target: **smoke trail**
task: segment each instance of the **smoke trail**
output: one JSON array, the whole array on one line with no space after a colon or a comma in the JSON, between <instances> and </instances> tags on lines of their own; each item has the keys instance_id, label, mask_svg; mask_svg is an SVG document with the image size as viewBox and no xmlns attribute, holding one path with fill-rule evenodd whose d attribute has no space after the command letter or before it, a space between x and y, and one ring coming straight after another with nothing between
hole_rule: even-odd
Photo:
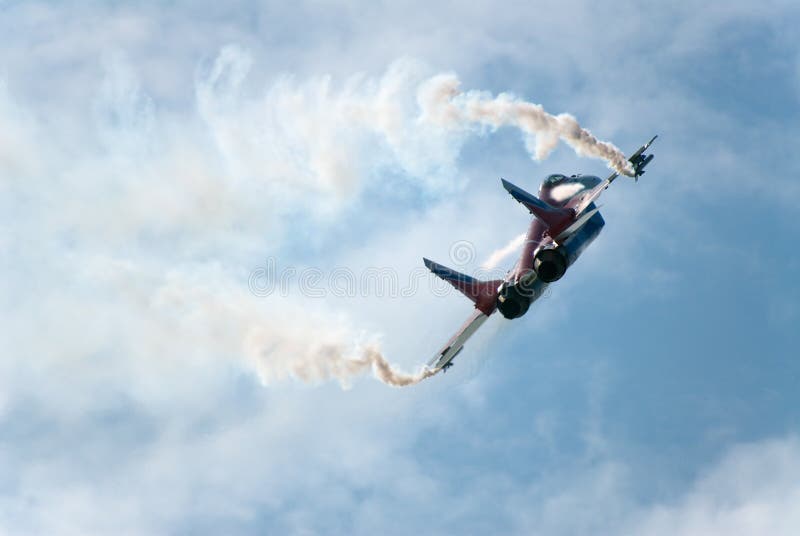
<instances>
[{"instance_id":1,"label":"smoke trail","mask_svg":"<svg viewBox=\"0 0 800 536\"><path fill-rule=\"evenodd\" d=\"M482 268L486 270L490 270L495 268L509 255L516 251L525 243L526 233L523 233L512 239L507 245L492 252L482 265Z\"/></svg>"},{"instance_id":2,"label":"smoke trail","mask_svg":"<svg viewBox=\"0 0 800 536\"><path fill-rule=\"evenodd\" d=\"M306 382L312 383L336 378L343 386L348 386L350 381L359 375L370 373L377 379L388 385L396 387L402 387L414 385L438 373L438 369L423 368L414 374L410 374L399 371L388 361L377 347L369 347L364 349L360 357L350 357L337 346L329 346L322 348L315 359L295 361L290 367L291 375Z\"/></svg>"},{"instance_id":3,"label":"smoke trail","mask_svg":"<svg viewBox=\"0 0 800 536\"><path fill-rule=\"evenodd\" d=\"M579 154L605 160L611 168L621 174L633 176L633 169L624 154L613 144L599 140L579 124L575 117L565 113L555 116L548 113L539 105L521 100L503 92L493 98L486 92L475 91L461 92L459 79L454 74L441 74L430 79L420 88L418 99L423 119L445 128L467 128L472 123L498 128L502 126L515 126L527 135L526 146L536 160L541 160L547 157L556 146L559 139L563 140Z\"/></svg>"},{"instance_id":4,"label":"smoke trail","mask_svg":"<svg viewBox=\"0 0 800 536\"><path fill-rule=\"evenodd\" d=\"M633 172L623 153L612 144L597 139L569 114L549 115L542 107L503 93L494 97L484 91L461 91L459 78L452 74L433 74L427 67L410 60L396 60L381 77L352 76L337 84L329 75L300 80L289 76L278 78L263 94L252 96L246 89L253 58L246 50L230 45L223 48L210 71L199 76L196 85L197 110L217 148L226 171L246 185L249 180L270 187L270 193L289 204L303 206L310 190L324 195L314 197L314 211L335 210L341 201L358 195L364 183L401 171L406 180L430 191L447 190L459 182L458 155L469 137L489 128L512 126L522 131L527 149L537 161L546 158L562 139L579 154L605 160L610 167L626 175Z\"/></svg>"},{"instance_id":5,"label":"smoke trail","mask_svg":"<svg viewBox=\"0 0 800 536\"><path fill-rule=\"evenodd\" d=\"M376 379L390 386L399 387L414 385L438 373L440 369L431 369L424 367L412 374L399 371L389 362L377 346L372 344L356 351L348 350L346 340L352 340L352 336L339 336L339 341L330 341L320 344L311 343L311 348L308 341L290 341L298 343L295 349L289 350L287 346L286 334L279 336L284 340L276 340L275 334L259 340L250 340L248 353L254 358L257 372L263 383L268 384L291 377L309 383L316 383L333 379L338 380L343 387L348 387L353 379L364 374L371 373Z\"/></svg>"},{"instance_id":6,"label":"smoke trail","mask_svg":"<svg viewBox=\"0 0 800 536\"><path fill-rule=\"evenodd\" d=\"M156 314L170 329L166 337L170 344L191 340L191 345L200 347L214 355L222 355L239 346L243 355L253 367L261 382L266 385L289 379L297 379L309 383L337 380L345 388L360 375L371 374L385 384L398 387L414 385L438 373L438 369L422 368L411 374L400 371L386 359L374 337L354 330L344 316L312 302L296 297L289 298L275 297L267 303L257 299L232 283L222 271L211 269L192 274L172 273L154 288L141 291L152 298L147 300L151 314ZM140 266L128 266L112 262L103 264L100 273L107 273L113 284L123 287L136 275L158 276L145 272Z\"/></svg>"},{"instance_id":7,"label":"smoke trail","mask_svg":"<svg viewBox=\"0 0 800 536\"><path fill-rule=\"evenodd\" d=\"M436 374L440 370L424 368L412 375L400 372L395 369L376 348L368 348L365 353L362 359L371 364L373 373L376 378L389 385L400 387L413 385Z\"/></svg>"}]
</instances>

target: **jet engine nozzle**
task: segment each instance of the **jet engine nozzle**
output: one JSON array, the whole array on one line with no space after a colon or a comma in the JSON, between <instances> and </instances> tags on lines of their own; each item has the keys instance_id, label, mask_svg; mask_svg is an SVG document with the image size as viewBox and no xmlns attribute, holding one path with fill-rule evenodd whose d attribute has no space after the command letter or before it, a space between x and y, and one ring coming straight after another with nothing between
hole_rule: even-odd
<instances>
[{"instance_id":1,"label":"jet engine nozzle","mask_svg":"<svg viewBox=\"0 0 800 536\"><path fill-rule=\"evenodd\" d=\"M505 318L510 319L521 317L527 312L531 304L531 295L526 292L522 291L518 285L503 285L498 295L497 302L497 307L500 312Z\"/></svg>"},{"instance_id":2,"label":"jet engine nozzle","mask_svg":"<svg viewBox=\"0 0 800 536\"><path fill-rule=\"evenodd\" d=\"M545 248L540 250L535 254L533 268L540 280L547 283L551 283L560 279L565 273L568 266L567 260L563 253L557 248Z\"/></svg>"}]
</instances>

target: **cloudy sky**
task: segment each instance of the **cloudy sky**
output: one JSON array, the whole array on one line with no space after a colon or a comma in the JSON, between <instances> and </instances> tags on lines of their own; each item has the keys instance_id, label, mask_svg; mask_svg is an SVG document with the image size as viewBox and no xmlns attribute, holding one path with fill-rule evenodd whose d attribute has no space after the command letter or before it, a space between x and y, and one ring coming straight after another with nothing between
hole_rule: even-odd
<instances>
[{"instance_id":1,"label":"cloudy sky","mask_svg":"<svg viewBox=\"0 0 800 536\"><path fill-rule=\"evenodd\" d=\"M23 2L0 0L0 497L0 534L797 534L800 530L799 216L800 8L792 1L670 2L438 2ZM630 152L657 132L656 158L639 184L620 180L602 199L606 229L575 266L519 321L492 318L448 373L402 389L386 386L366 372L349 375L331 364L377 344L392 363L410 373L426 362L470 312L469 302L432 284L420 271L422 255L469 272L524 230L530 216L499 187L502 176L532 191L549 172L607 174L602 160L579 157L564 143L542 161L531 158L529 141L516 128L443 128L427 121L420 95L437 75L458 76L462 89L509 94L573 116L600 138ZM359 285L364 274L387 274L398 288Z\"/></svg>"}]
</instances>

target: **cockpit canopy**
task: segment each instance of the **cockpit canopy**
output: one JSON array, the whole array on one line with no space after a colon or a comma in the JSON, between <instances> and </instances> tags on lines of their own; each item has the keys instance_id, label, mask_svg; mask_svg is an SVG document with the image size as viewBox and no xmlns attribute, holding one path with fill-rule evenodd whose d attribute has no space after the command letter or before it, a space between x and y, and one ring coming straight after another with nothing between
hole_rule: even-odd
<instances>
[{"instance_id":1,"label":"cockpit canopy","mask_svg":"<svg viewBox=\"0 0 800 536\"><path fill-rule=\"evenodd\" d=\"M553 186L562 182L568 178L564 175L560 174L552 174L547 176L543 182L543 186Z\"/></svg>"},{"instance_id":2,"label":"cockpit canopy","mask_svg":"<svg viewBox=\"0 0 800 536\"><path fill-rule=\"evenodd\" d=\"M594 187L600 183L601 179L595 176L589 175L573 175L568 177L562 174L551 174L544 179L539 190L539 197L546 202L551 204L558 205L562 204L568 199L580 192Z\"/></svg>"}]
</instances>

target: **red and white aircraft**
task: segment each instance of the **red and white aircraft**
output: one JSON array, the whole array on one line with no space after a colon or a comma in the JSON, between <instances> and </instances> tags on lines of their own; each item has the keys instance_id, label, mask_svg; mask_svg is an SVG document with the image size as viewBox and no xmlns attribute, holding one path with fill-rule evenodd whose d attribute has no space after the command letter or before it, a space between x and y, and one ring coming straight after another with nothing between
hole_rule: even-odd
<instances>
[{"instance_id":1,"label":"red and white aircraft","mask_svg":"<svg viewBox=\"0 0 800 536\"><path fill-rule=\"evenodd\" d=\"M570 265L574 263L583 251L598 235L605 223L594 202L619 175L614 173L604 180L588 175L573 175L569 177L558 174L550 175L542 182L537 197L503 179L502 183L505 189L534 215L526 236L526 241L516 266L502 280L482 281L424 258L424 264L435 274L455 287L475 304L475 311L456 333L428 364L429 368L446 370L471 336L497 310L507 319L522 317L550 284L560 279ZM637 150L629 159L633 167L635 180L644 173L644 169L655 156L644 153L658 136L654 136L651 140Z\"/></svg>"}]
</instances>

